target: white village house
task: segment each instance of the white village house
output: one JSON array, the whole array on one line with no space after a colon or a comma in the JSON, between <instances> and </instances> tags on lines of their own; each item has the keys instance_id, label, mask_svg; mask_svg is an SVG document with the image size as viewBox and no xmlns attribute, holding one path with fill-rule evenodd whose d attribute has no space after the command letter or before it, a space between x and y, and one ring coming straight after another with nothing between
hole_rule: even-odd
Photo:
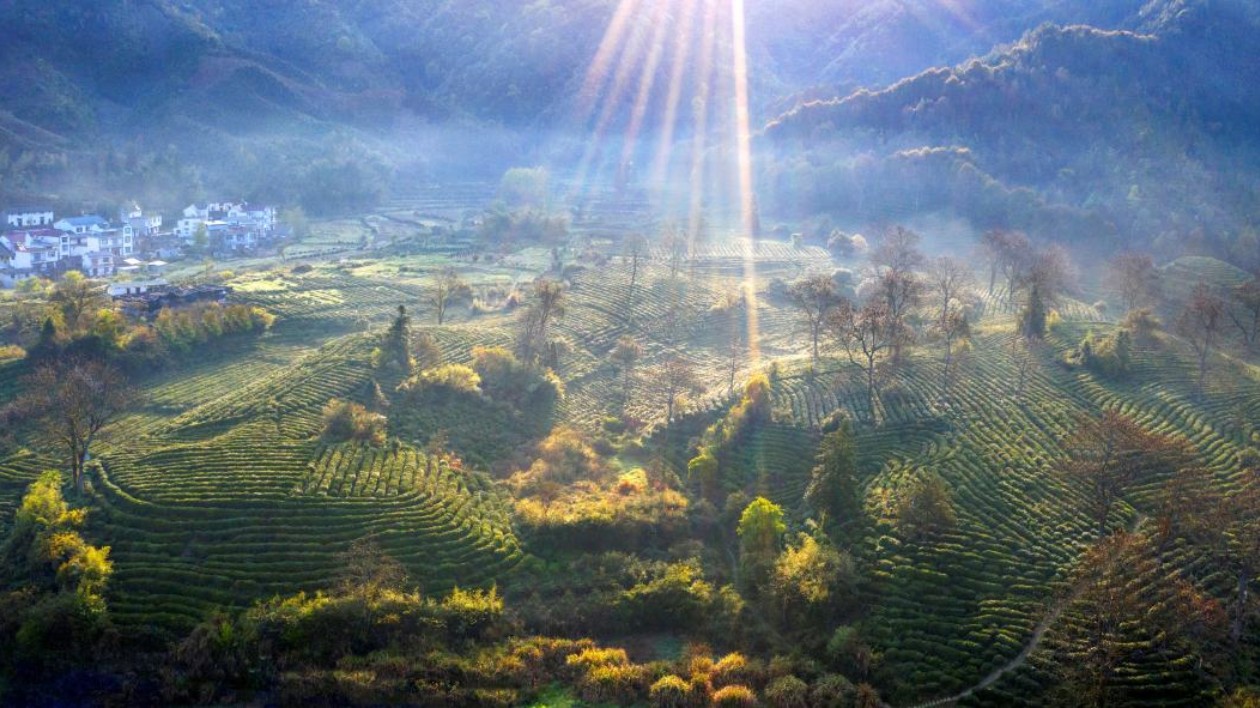
<instances>
[{"instance_id":1,"label":"white village house","mask_svg":"<svg viewBox=\"0 0 1260 708\"><path fill-rule=\"evenodd\" d=\"M23 207L11 209L4 214L4 228L36 228L50 226L54 218L54 213L52 209L40 207Z\"/></svg>"},{"instance_id":2,"label":"white village house","mask_svg":"<svg viewBox=\"0 0 1260 708\"><path fill-rule=\"evenodd\" d=\"M194 240L199 229L205 228L209 247L215 252L235 252L251 250L274 239L276 226L276 211L273 207L253 205L243 202L216 202L205 204L192 204L184 209L175 229L175 234L189 244Z\"/></svg>"}]
</instances>

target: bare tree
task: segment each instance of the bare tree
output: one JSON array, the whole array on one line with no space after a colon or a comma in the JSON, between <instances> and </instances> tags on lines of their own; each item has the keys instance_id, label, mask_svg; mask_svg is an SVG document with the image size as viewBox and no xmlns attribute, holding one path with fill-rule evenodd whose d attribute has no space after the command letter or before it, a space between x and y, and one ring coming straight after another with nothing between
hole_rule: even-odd
<instances>
[{"instance_id":1,"label":"bare tree","mask_svg":"<svg viewBox=\"0 0 1260 708\"><path fill-rule=\"evenodd\" d=\"M1035 257L1035 251L1026 235L1018 231L1006 232L1002 245L1003 247L1001 266L1002 271L1007 282L1007 303L1014 303L1019 284L1031 267Z\"/></svg>"},{"instance_id":2,"label":"bare tree","mask_svg":"<svg viewBox=\"0 0 1260 708\"><path fill-rule=\"evenodd\" d=\"M1001 273L1007 284L1007 300L1012 303L1017 284L1029 266L1032 259L1033 251L1030 241L1022 232L1003 229L992 229L981 236L981 251L990 268L988 293L992 296L998 274Z\"/></svg>"},{"instance_id":3,"label":"bare tree","mask_svg":"<svg viewBox=\"0 0 1260 708\"><path fill-rule=\"evenodd\" d=\"M658 374L665 400L667 413L666 422L671 422L674 417L675 408L680 397L687 393L693 393L699 391L701 387L696 375L693 363L682 356L674 355L666 359L659 369Z\"/></svg>"},{"instance_id":4,"label":"bare tree","mask_svg":"<svg viewBox=\"0 0 1260 708\"><path fill-rule=\"evenodd\" d=\"M871 420L875 421L875 416L878 376L881 364L887 357L896 342L896 329L886 303L877 297L860 308L845 300L828 316L828 327L832 335L845 350L850 361L861 368L866 380L867 396Z\"/></svg>"},{"instance_id":5,"label":"bare tree","mask_svg":"<svg viewBox=\"0 0 1260 708\"><path fill-rule=\"evenodd\" d=\"M1109 263L1108 270L1111 277L1111 286L1119 295L1127 313L1148 305L1155 295L1158 284L1158 274L1153 259L1149 254L1127 251L1116 255Z\"/></svg>"},{"instance_id":6,"label":"bare tree","mask_svg":"<svg viewBox=\"0 0 1260 708\"><path fill-rule=\"evenodd\" d=\"M1238 329L1247 347L1253 347L1260 342L1260 275L1255 275L1250 281L1240 284L1230 292L1230 306L1227 311L1231 321Z\"/></svg>"},{"instance_id":7,"label":"bare tree","mask_svg":"<svg viewBox=\"0 0 1260 708\"><path fill-rule=\"evenodd\" d=\"M45 436L64 450L69 460L73 482L78 493L83 491L83 474L93 443L107 425L114 421L134 400L135 395L121 372L114 366L94 360L67 359L39 366L26 380L26 392L19 406L30 419L36 421Z\"/></svg>"},{"instance_id":8,"label":"bare tree","mask_svg":"<svg viewBox=\"0 0 1260 708\"><path fill-rule=\"evenodd\" d=\"M900 274L912 272L923 265L924 257L919 248L921 238L917 233L899 226L894 226L886 231L878 247L873 250L870 257L872 264L878 268L884 268Z\"/></svg>"},{"instance_id":9,"label":"bare tree","mask_svg":"<svg viewBox=\"0 0 1260 708\"><path fill-rule=\"evenodd\" d=\"M946 313L941 320L934 325L933 331L936 337L940 339L944 347L943 372L943 390L948 397L954 365L954 351L957 344L970 338L971 328L967 318L961 309L951 308Z\"/></svg>"},{"instance_id":10,"label":"bare tree","mask_svg":"<svg viewBox=\"0 0 1260 708\"><path fill-rule=\"evenodd\" d=\"M1200 282L1193 290L1191 298L1177 319L1175 328L1178 334L1188 340L1196 352L1198 359L1198 374L1195 391L1197 396L1202 396L1211 352L1215 346L1225 315L1225 302L1212 292L1205 283Z\"/></svg>"},{"instance_id":11,"label":"bare tree","mask_svg":"<svg viewBox=\"0 0 1260 708\"><path fill-rule=\"evenodd\" d=\"M1066 444L1070 457L1064 465L1064 471L1087 485L1089 492L1089 510L1097 525L1097 531L1100 537L1106 533L1108 517L1115 504L1127 491L1132 484L1142 478L1170 474L1189 463L1190 457L1185 440L1147 431L1130 418L1115 411L1106 411L1099 418L1083 418Z\"/></svg>"},{"instance_id":12,"label":"bare tree","mask_svg":"<svg viewBox=\"0 0 1260 708\"><path fill-rule=\"evenodd\" d=\"M535 281L530 302L522 317L520 331L518 335L517 348L519 358L529 363L538 363L542 357L549 342L548 336L551 323L564 316L566 309L565 289L561 282L543 278Z\"/></svg>"},{"instance_id":13,"label":"bare tree","mask_svg":"<svg viewBox=\"0 0 1260 708\"><path fill-rule=\"evenodd\" d=\"M937 319L938 324L943 325L956 303L960 302L962 293L973 286L974 276L969 265L960 259L949 256L941 256L931 261L928 270L928 282L933 292L939 307Z\"/></svg>"},{"instance_id":14,"label":"bare tree","mask_svg":"<svg viewBox=\"0 0 1260 708\"><path fill-rule=\"evenodd\" d=\"M924 291L923 282L915 271L924 264L925 258L919 249L920 236L914 232L899 226L894 226L885 232L879 246L871 252L870 259L878 281L878 296L884 300L889 324L894 335L893 344L893 361L900 361L903 346L913 343L915 333L908 325L907 317L912 310L920 305Z\"/></svg>"},{"instance_id":15,"label":"bare tree","mask_svg":"<svg viewBox=\"0 0 1260 708\"><path fill-rule=\"evenodd\" d=\"M1250 590L1251 584L1260 572L1260 522L1260 478L1248 473L1240 486L1227 494L1208 471L1196 468L1177 475L1165 487L1162 494L1163 508L1162 520L1166 536L1179 532L1209 552L1216 566L1232 575L1235 587L1229 606L1231 640L1236 643L1240 640L1254 603Z\"/></svg>"},{"instance_id":16,"label":"bare tree","mask_svg":"<svg viewBox=\"0 0 1260 708\"><path fill-rule=\"evenodd\" d=\"M628 405L630 398L632 372L643 353L643 348L634 338L627 335L619 338L610 354L609 358L622 374L623 392L623 406Z\"/></svg>"},{"instance_id":17,"label":"bare tree","mask_svg":"<svg viewBox=\"0 0 1260 708\"><path fill-rule=\"evenodd\" d=\"M995 229L985 232L980 239L980 244L978 248L980 257L987 263L989 269L988 294L992 295L995 287L998 273L1002 266L1003 260L1003 248L1006 231Z\"/></svg>"},{"instance_id":18,"label":"bare tree","mask_svg":"<svg viewBox=\"0 0 1260 708\"><path fill-rule=\"evenodd\" d=\"M916 273L909 271L900 271L889 268L881 274L877 291L874 297L882 301L884 313L887 319L886 326L892 337L892 360L900 363L903 347L913 344L917 334L909 321L910 314L921 304L924 292L924 286Z\"/></svg>"},{"instance_id":19,"label":"bare tree","mask_svg":"<svg viewBox=\"0 0 1260 708\"><path fill-rule=\"evenodd\" d=\"M672 227L667 227L661 242L667 253L671 278L676 278L681 267L688 254L689 248L688 238L684 233Z\"/></svg>"},{"instance_id":20,"label":"bare tree","mask_svg":"<svg viewBox=\"0 0 1260 708\"><path fill-rule=\"evenodd\" d=\"M1023 306L1020 318L1020 327L1024 337L1041 338L1045 335L1048 313L1071 283L1073 276L1073 270L1067 251L1056 245L1048 248L1034 256L1018 281L1023 293Z\"/></svg>"},{"instance_id":21,"label":"bare tree","mask_svg":"<svg viewBox=\"0 0 1260 708\"><path fill-rule=\"evenodd\" d=\"M1045 346L1040 340L1031 340L1017 335L1011 342L1011 353L1016 365L1017 373L1016 386L1014 394L1017 399L1022 399L1026 391L1027 385L1033 371L1037 368L1039 351Z\"/></svg>"},{"instance_id":22,"label":"bare tree","mask_svg":"<svg viewBox=\"0 0 1260 708\"><path fill-rule=\"evenodd\" d=\"M627 236L623 245L623 257L630 262L631 270L627 299L631 302L633 301L640 261L646 258L649 250L649 245L646 237L641 234L635 233Z\"/></svg>"},{"instance_id":23,"label":"bare tree","mask_svg":"<svg viewBox=\"0 0 1260 708\"><path fill-rule=\"evenodd\" d=\"M435 278L430 294L430 301L434 308L438 324L442 326L448 306L452 300L468 292L468 286L453 268L448 267L441 270Z\"/></svg>"},{"instance_id":24,"label":"bare tree","mask_svg":"<svg viewBox=\"0 0 1260 708\"><path fill-rule=\"evenodd\" d=\"M1194 586L1173 574L1161 572L1149 539L1139 534L1119 532L1100 541L1085 554L1075 577L1076 595L1072 602L1071 615L1075 621L1067 623L1057 663L1061 672L1059 689L1063 703L1076 706L1140 705L1144 700L1127 692L1134 689L1122 677L1138 665L1147 665L1160 657L1149 655L1152 642L1163 648L1165 655L1199 665L1220 634L1223 618L1219 603L1196 590Z\"/></svg>"},{"instance_id":25,"label":"bare tree","mask_svg":"<svg viewBox=\"0 0 1260 708\"><path fill-rule=\"evenodd\" d=\"M789 287L788 294L792 301L801 312L811 343L811 363L816 365L819 358L819 342L828 314L840 303L841 299L833 279L826 274L817 274L797 281Z\"/></svg>"}]
</instances>

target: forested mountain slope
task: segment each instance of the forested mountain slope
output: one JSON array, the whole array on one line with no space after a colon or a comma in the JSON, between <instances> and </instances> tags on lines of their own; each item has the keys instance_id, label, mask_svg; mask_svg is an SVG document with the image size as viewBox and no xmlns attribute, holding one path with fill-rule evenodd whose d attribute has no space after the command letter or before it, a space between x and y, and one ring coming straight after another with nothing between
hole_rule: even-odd
<instances>
[{"instance_id":1,"label":"forested mountain slope","mask_svg":"<svg viewBox=\"0 0 1260 708\"><path fill-rule=\"evenodd\" d=\"M1225 1L1152 4L1141 14L1140 31L1107 31L1085 26L1043 26L1010 47L951 68L931 69L879 91L860 90L842 99L804 104L771 123L765 133L778 156L764 185L779 208L800 213L827 211L876 222L937 209L953 209L981 228L1005 225L1078 241L1100 237L1157 246L1172 256L1187 245L1245 261L1255 261L1256 143L1253 126L1260 115L1260 97L1254 83L1239 78L1260 73L1256 12L1244 4Z\"/></svg>"}]
</instances>

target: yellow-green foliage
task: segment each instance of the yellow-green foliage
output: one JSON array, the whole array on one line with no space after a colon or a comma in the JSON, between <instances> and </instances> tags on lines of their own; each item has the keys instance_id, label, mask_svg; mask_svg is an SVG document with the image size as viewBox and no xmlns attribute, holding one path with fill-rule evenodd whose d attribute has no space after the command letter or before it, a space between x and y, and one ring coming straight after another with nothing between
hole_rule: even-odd
<instances>
[{"instance_id":1,"label":"yellow-green foliage","mask_svg":"<svg viewBox=\"0 0 1260 708\"><path fill-rule=\"evenodd\" d=\"M851 559L847 555L828 544L820 543L811 536L802 533L798 545L786 548L776 561L773 579L774 590L785 606L800 606L807 608L826 604L851 589L856 577Z\"/></svg>"},{"instance_id":2,"label":"yellow-green foliage","mask_svg":"<svg viewBox=\"0 0 1260 708\"><path fill-rule=\"evenodd\" d=\"M1111 334L1101 337L1096 337L1093 331L1088 332L1079 345L1076 354L1080 364L1107 378L1118 379L1127 376L1130 370L1132 351L1132 336L1128 330L1121 329Z\"/></svg>"},{"instance_id":3,"label":"yellow-green foliage","mask_svg":"<svg viewBox=\"0 0 1260 708\"><path fill-rule=\"evenodd\" d=\"M685 708L693 703L692 684L676 675L670 674L662 677L652 684L649 690L649 699L653 708Z\"/></svg>"},{"instance_id":4,"label":"yellow-green foliage","mask_svg":"<svg viewBox=\"0 0 1260 708\"><path fill-rule=\"evenodd\" d=\"M357 441L379 446L385 442L386 432L386 420L384 416L370 411L360 404L333 398L323 408L323 436L326 441L334 442Z\"/></svg>"},{"instance_id":5,"label":"yellow-green foliage","mask_svg":"<svg viewBox=\"0 0 1260 708\"><path fill-rule=\"evenodd\" d=\"M512 352L502 347L487 347L479 346L472 349L473 368L481 378L482 386L486 394L495 400L503 402L519 410L539 414L548 413L553 405L564 397L564 385L553 372L521 362Z\"/></svg>"},{"instance_id":6,"label":"yellow-green foliage","mask_svg":"<svg viewBox=\"0 0 1260 708\"><path fill-rule=\"evenodd\" d=\"M722 657L713 665L708 677L715 687L725 687L735 685L756 683L760 678L760 667L741 653L733 652Z\"/></svg>"},{"instance_id":7,"label":"yellow-green foliage","mask_svg":"<svg viewBox=\"0 0 1260 708\"><path fill-rule=\"evenodd\" d=\"M165 346L177 352L189 352L194 347L222 336L252 332L261 332L271 327L275 320L274 316L261 308L238 304L223 306L216 303L210 303L187 308L176 309L164 308L155 319L152 326Z\"/></svg>"},{"instance_id":8,"label":"yellow-green foliage","mask_svg":"<svg viewBox=\"0 0 1260 708\"><path fill-rule=\"evenodd\" d=\"M896 509L898 530L907 537L915 539L923 539L953 528L956 522L956 516L953 505L952 495L947 485L940 475L930 470L923 470L905 486L899 495Z\"/></svg>"},{"instance_id":9,"label":"yellow-green foliage","mask_svg":"<svg viewBox=\"0 0 1260 708\"><path fill-rule=\"evenodd\" d=\"M481 391L481 378L474 370L467 366L458 364L447 364L431 369L427 369L405 382L399 389L405 392L419 392L425 390L434 389L445 392L454 392L475 395L479 395Z\"/></svg>"},{"instance_id":10,"label":"yellow-green foliage","mask_svg":"<svg viewBox=\"0 0 1260 708\"><path fill-rule=\"evenodd\" d=\"M718 594L712 584L703 579L699 561L670 563L661 576L639 583L624 592L622 603L635 629L656 628L678 628L694 626L712 612L718 611Z\"/></svg>"},{"instance_id":11,"label":"yellow-green foliage","mask_svg":"<svg viewBox=\"0 0 1260 708\"><path fill-rule=\"evenodd\" d=\"M714 692L712 696L712 705L717 707L728 708L752 707L757 705L756 694L748 687L741 685L728 685Z\"/></svg>"},{"instance_id":12,"label":"yellow-green foliage","mask_svg":"<svg viewBox=\"0 0 1260 708\"><path fill-rule=\"evenodd\" d=\"M570 484L579 480L598 481L608 477L609 468L587 441L582 433L568 427L558 427L535 447L536 458L527 471L512 480L518 488L531 488L543 483Z\"/></svg>"},{"instance_id":13,"label":"yellow-green foliage","mask_svg":"<svg viewBox=\"0 0 1260 708\"><path fill-rule=\"evenodd\" d=\"M86 510L69 508L61 493L62 477L57 471L47 471L30 486L15 516L15 526L5 549L5 557L25 557L24 579L28 581L52 577L61 589L74 592L84 601L100 606L102 593L112 572L112 564L108 557L110 548L89 546L78 531L86 519Z\"/></svg>"},{"instance_id":14,"label":"yellow-green foliage","mask_svg":"<svg viewBox=\"0 0 1260 708\"><path fill-rule=\"evenodd\" d=\"M15 516L14 528L0 551L0 578L14 590L0 594L0 672L9 669L13 662L27 662L35 671L24 675L24 679L42 679L41 673L88 661L108 624L103 593L113 570L108 548L89 545L78 532L86 517L84 510L71 509L62 496L62 475L50 470L31 484Z\"/></svg>"},{"instance_id":15,"label":"yellow-green foliage","mask_svg":"<svg viewBox=\"0 0 1260 708\"><path fill-rule=\"evenodd\" d=\"M741 540L741 547L745 553L765 556L776 552L780 538L786 529L783 509L764 497L757 497L742 511L737 529L737 533Z\"/></svg>"},{"instance_id":16,"label":"yellow-green foliage","mask_svg":"<svg viewBox=\"0 0 1260 708\"><path fill-rule=\"evenodd\" d=\"M580 675L595 667L610 665L629 665L628 655L623 648L603 648L591 646L583 648L577 652L566 656L565 665L576 675Z\"/></svg>"}]
</instances>

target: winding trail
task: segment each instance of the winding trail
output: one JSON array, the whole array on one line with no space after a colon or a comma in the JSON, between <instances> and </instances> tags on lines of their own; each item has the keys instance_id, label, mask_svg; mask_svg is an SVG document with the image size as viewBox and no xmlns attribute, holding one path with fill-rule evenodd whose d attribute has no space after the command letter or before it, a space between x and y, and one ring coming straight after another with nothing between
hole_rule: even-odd
<instances>
[{"instance_id":1,"label":"winding trail","mask_svg":"<svg viewBox=\"0 0 1260 708\"><path fill-rule=\"evenodd\" d=\"M977 683L954 695L916 704L910 708L928 708L955 703L989 687L1004 675L1021 667L1034 650L1038 647L1045 633L1059 618L1066 607L1080 594L1079 586L1072 593L1056 602L1042 618L1034 630L1029 640L1017 656L992 671Z\"/></svg>"},{"instance_id":2,"label":"winding trail","mask_svg":"<svg viewBox=\"0 0 1260 708\"><path fill-rule=\"evenodd\" d=\"M1006 674L1023 666L1031 654L1039 645L1048 629L1059 619L1066 607L1078 598L1083 590L1083 583L1078 583L1069 594L1057 601L1042 618L1035 627L1029 640L1017 656L995 669L975 684L956 694L915 704L908 708L931 708L944 705L954 704L989 687ZM1134 519L1128 530L1131 533L1135 533L1147 517L1140 513Z\"/></svg>"}]
</instances>

